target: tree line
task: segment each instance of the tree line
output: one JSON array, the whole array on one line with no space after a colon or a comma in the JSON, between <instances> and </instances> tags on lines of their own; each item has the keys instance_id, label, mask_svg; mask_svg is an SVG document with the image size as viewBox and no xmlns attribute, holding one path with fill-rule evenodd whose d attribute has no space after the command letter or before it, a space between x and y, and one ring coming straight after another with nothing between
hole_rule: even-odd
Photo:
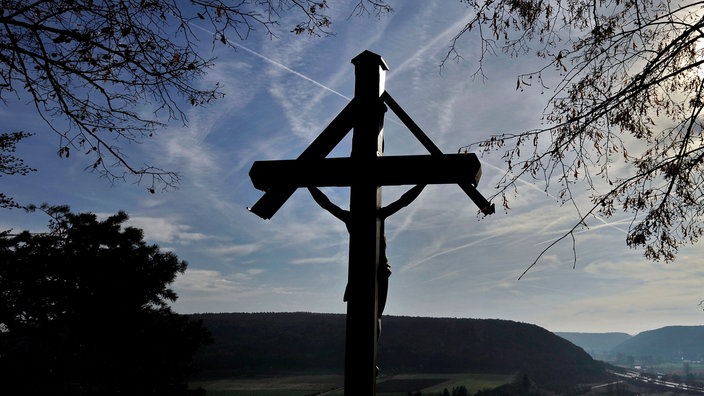
<instances>
[{"instance_id":1,"label":"tree line","mask_svg":"<svg viewBox=\"0 0 704 396\"><path fill-rule=\"evenodd\" d=\"M188 378L197 370L192 359L197 350L212 341L209 331L197 320L173 312L169 306L178 296L169 286L188 264L169 252L161 252L157 246L145 244L141 229L123 226L128 217L123 211L100 221L93 213L71 213L68 207L40 207L50 218L48 232L39 233L3 231L0 236L0 381L2 393L17 395L112 395L122 394L145 395L186 395L199 393L188 389Z\"/></svg>"}]
</instances>

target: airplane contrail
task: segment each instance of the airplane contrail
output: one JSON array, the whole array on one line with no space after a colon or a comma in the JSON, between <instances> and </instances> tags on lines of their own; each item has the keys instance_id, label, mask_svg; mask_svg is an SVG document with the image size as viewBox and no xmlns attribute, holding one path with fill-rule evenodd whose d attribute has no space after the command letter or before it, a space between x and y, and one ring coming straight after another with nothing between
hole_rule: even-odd
<instances>
[{"instance_id":1,"label":"airplane contrail","mask_svg":"<svg viewBox=\"0 0 704 396\"><path fill-rule=\"evenodd\" d=\"M229 39L228 41L235 47L240 48L249 53L266 61L307 81L325 90L343 98L347 100L351 100L351 98L321 83L299 72L288 67L283 64L265 56L255 51L240 44L232 43Z\"/></svg>"},{"instance_id":2,"label":"airplane contrail","mask_svg":"<svg viewBox=\"0 0 704 396\"><path fill-rule=\"evenodd\" d=\"M291 73L298 77L303 79L323 89L347 100L351 100L351 98L307 76L295 70L290 68L283 64L243 45L239 43L236 43L229 39L226 39L229 44L236 48L240 48L245 51L275 66ZM189 23L193 26L204 32L214 35L215 33L195 24Z\"/></svg>"},{"instance_id":3,"label":"airplane contrail","mask_svg":"<svg viewBox=\"0 0 704 396\"><path fill-rule=\"evenodd\" d=\"M240 48L246 52L267 62L281 69L289 72L296 76L317 86L340 97L350 101L353 99L317 81L291 68L243 45L232 41L230 39L226 39L229 44L236 48ZM215 33L192 23L189 24L209 34L213 34ZM392 123L403 126L401 122L392 118L388 118Z\"/></svg>"},{"instance_id":4,"label":"airplane contrail","mask_svg":"<svg viewBox=\"0 0 704 396\"><path fill-rule=\"evenodd\" d=\"M425 45L419 48L414 54L409 57L402 63L397 67L393 70L397 72L403 69L407 67L409 63L413 61L414 59L421 58L425 52L437 47L438 43L443 39L447 39L453 36L461 27L466 24L465 17L461 17L459 20L452 24L446 29L444 31L437 35Z\"/></svg>"}]
</instances>

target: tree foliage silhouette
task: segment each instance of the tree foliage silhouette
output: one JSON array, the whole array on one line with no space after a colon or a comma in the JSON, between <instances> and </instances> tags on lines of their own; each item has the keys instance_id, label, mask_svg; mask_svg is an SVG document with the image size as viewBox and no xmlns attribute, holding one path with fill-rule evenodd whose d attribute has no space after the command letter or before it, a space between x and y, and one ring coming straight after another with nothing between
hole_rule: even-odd
<instances>
[{"instance_id":1,"label":"tree foliage silhouette","mask_svg":"<svg viewBox=\"0 0 704 396\"><path fill-rule=\"evenodd\" d=\"M123 211L100 222L92 213L72 214L67 207L43 207L51 217L48 233L32 234L26 231L15 235L5 231L0 239L0 372L3 390L13 394L161 394L168 395L187 394L187 376L193 372L192 359L197 349L210 341L210 335L201 323L172 312L168 304L178 297L169 286L188 264L171 253L160 252L158 247L144 243L141 229L121 226L128 218Z\"/></svg>"},{"instance_id":2,"label":"tree foliage silhouette","mask_svg":"<svg viewBox=\"0 0 704 396\"><path fill-rule=\"evenodd\" d=\"M114 1L70 0L40 1L3 1L0 16L0 103L16 97L33 103L37 114L46 122L46 126L60 137L57 153L62 158L77 153L89 155L93 164L87 167L112 181L134 176L139 181L146 178L148 191L172 187L180 182L179 173L151 164L137 165L129 160L122 149L126 144L146 141L155 130L173 121L186 123L184 107L205 105L223 94L219 85L202 88L197 84L214 62L199 46L194 26L208 29L213 32L213 42L229 45L229 39L245 40L250 34L262 32L270 37L280 34L279 22L285 14L298 21L283 30L294 34L328 35L332 33L327 1L323 0L277 0L225 2L220 0L195 0L188 2L173 0L124 0ZM383 1L359 0L353 12L383 13L392 10Z\"/></svg>"},{"instance_id":3,"label":"tree foliage silhouette","mask_svg":"<svg viewBox=\"0 0 704 396\"><path fill-rule=\"evenodd\" d=\"M555 191L564 203L574 202L579 220L559 239L572 238L594 216L610 217L622 212L631 218L626 240L628 246L643 249L646 259L673 261L680 246L697 242L704 231L702 220L704 213L704 138L702 134L704 91L704 14L702 1L651 0L641 1L566 0L544 1L504 0L495 1L463 0L474 13L454 39L443 63L463 58L458 43L472 35L481 43L481 55L475 76L482 76L485 58L500 52L512 56L534 55L544 63L539 69L518 76L516 90L535 88L549 94L540 128L513 134L498 134L464 148L501 152L509 167L497 185L506 208L520 178L532 178L544 181L546 191ZM573 190L576 183L585 184L592 194L590 203L581 208L574 199Z\"/></svg>"},{"instance_id":4,"label":"tree foliage silhouette","mask_svg":"<svg viewBox=\"0 0 704 396\"><path fill-rule=\"evenodd\" d=\"M14 132L12 133L0 133L0 177L17 174L25 175L35 170L26 165L23 159L15 156L16 145L21 140L31 135L24 132ZM16 208L20 206L13 198L4 193L0 192L0 208Z\"/></svg>"}]
</instances>

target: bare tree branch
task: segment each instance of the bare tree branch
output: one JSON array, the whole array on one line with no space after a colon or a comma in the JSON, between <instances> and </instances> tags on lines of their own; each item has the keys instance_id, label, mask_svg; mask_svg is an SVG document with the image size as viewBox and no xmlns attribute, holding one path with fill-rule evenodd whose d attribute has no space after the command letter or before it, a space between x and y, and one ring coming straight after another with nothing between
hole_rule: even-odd
<instances>
[{"instance_id":1,"label":"bare tree branch","mask_svg":"<svg viewBox=\"0 0 704 396\"><path fill-rule=\"evenodd\" d=\"M547 76L558 75L558 84L553 88L544 111L545 128L514 134L499 134L461 149L477 148L486 153L502 149L508 168L497 184L498 193L508 209L507 192L514 191L519 180L527 177L544 182L547 190L556 188L563 203L572 202L578 215L573 227L547 247L529 269L558 242L568 237L574 241L575 231L585 225L589 215L612 216L619 211L632 213L633 220L626 237L627 246L642 248L647 259L673 261L680 246L697 242L703 233L704 167L704 117L704 18L701 14L702 1L674 1L605 2L590 0L537 2L521 0L502 0L496 1L464 0L475 13L452 41L442 65L448 61L462 59L457 45L470 34L479 38L481 52L477 74L482 76L485 57L501 52L510 56L535 55L545 63L539 70L518 75L517 89L536 87L542 91L548 90ZM583 215L570 189L576 183L583 183L592 191L592 205ZM618 177L611 172L616 164L626 164L632 174ZM598 192L602 182L609 186L608 192ZM643 146L647 148L636 154L630 149Z\"/></svg>"},{"instance_id":2,"label":"bare tree branch","mask_svg":"<svg viewBox=\"0 0 704 396\"><path fill-rule=\"evenodd\" d=\"M214 42L227 43L228 37L245 39L255 32L275 37L281 32L325 36L333 34L326 0L241 0L234 2L215 0L195 0L188 2L173 0L122 0L116 1L86 0L36 1L4 0L0 9L0 101L6 102L8 95L19 96L28 95L33 102L37 113L60 138L57 154L63 158L75 153L90 155L94 163L86 168L113 182L131 177L138 182L145 181L149 191L173 188L179 184L181 176L174 170L166 170L155 164L136 165L121 151L125 142L146 142L158 128L173 122L187 124L185 108L205 105L223 96L219 84L200 89L200 81L214 62L200 51L197 35L190 29L193 21L210 24ZM383 0L360 0L357 6L379 15L391 9ZM280 28L279 22L284 14L300 20L296 25Z\"/></svg>"}]
</instances>

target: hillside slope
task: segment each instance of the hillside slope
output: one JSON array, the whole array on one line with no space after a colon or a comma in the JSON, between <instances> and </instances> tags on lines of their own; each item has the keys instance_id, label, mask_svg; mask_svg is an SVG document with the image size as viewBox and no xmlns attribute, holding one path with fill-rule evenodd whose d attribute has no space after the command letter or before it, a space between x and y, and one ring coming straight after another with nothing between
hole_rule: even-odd
<instances>
[{"instance_id":1,"label":"hillside slope","mask_svg":"<svg viewBox=\"0 0 704 396\"><path fill-rule=\"evenodd\" d=\"M378 361L383 373L491 372L502 373L524 372L542 386L557 388L579 383L593 382L603 378L604 370L602 363L594 361L584 350L544 329L534 325L502 320L459 319L404 317L386 316L383 321L383 329L378 349ZM200 319L212 333L215 343L199 352L197 361L202 368L204 376L219 377L242 375L277 374L297 372L344 373L345 315L339 314L292 313L229 313L190 315L196 319Z\"/></svg>"},{"instance_id":2,"label":"hillside slope","mask_svg":"<svg viewBox=\"0 0 704 396\"><path fill-rule=\"evenodd\" d=\"M668 361L679 361L683 359L690 360L704 360L704 326L669 326L658 329L642 332L631 338L619 344L612 349L613 354L619 353L627 356L640 357L649 357L655 360Z\"/></svg>"}]
</instances>

